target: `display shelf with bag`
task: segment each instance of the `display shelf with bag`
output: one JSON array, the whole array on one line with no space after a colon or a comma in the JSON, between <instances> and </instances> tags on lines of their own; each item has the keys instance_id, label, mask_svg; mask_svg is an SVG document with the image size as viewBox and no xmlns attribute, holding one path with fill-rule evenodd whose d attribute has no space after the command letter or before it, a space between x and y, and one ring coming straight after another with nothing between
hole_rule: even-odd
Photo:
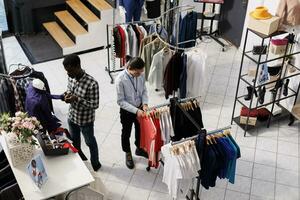
<instances>
[{"instance_id":1,"label":"display shelf with bag","mask_svg":"<svg viewBox=\"0 0 300 200\"><path fill-rule=\"evenodd\" d=\"M300 51L294 50L292 46L297 45L294 41L288 41L284 39L280 40L272 40L273 38L277 38L286 33L287 32L275 32L269 35L262 34L251 29L247 28L243 50L236 93L235 97L231 123L235 122L238 125L244 130L244 136L246 136L246 132L251 129L263 126L269 127L272 122L286 118L291 114L281 103L284 100L297 97L299 92L299 85L296 90L289 87L290 78L295 77L300 75L300 67L295 65L289 61L292 56L300 53ZM267 47L266 54L260 53L262 54L253 55L253 49L249 49L247 45L249 38L249 33L261 39L260 47ZM270 114L262 120L256 120L251 118L250 114L253 110L265 108ZM282 49L278 50L275 49L271 50L270 46L275 44L284 46L284 53L276 54L277 50L282 52ZM238 116L237 114L237 103L247 109L246 114L244 110L241 116L241 110ZM243 92L247 89L247 95ZM246 68L248 64L252 67ZM257 65L254 67L250 65L253 64Z\"/></svg>"}]
</instances>

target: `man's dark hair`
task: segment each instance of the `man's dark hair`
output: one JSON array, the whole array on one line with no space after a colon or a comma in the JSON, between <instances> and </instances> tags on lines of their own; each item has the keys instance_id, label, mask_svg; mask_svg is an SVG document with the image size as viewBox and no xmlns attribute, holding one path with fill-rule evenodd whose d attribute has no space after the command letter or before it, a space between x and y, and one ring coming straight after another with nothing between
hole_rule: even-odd
<instances>
[{"instance_id":1,"label":"man's dark hair","mask_svg":"<svg viewBox=\"0 0 300 200\"><path fill-rule=\"evenodd\" d=\"M129 62L128 66L130 70L131 69L139 69L137 70L142 69L145 67L145 62L139 57L133 57Z\"/></svg>"},{"instance_id":2,"label":"man's dark hair","mask_svg":"<svg viewBox=\"0 0 300 200\"><path fill-rule=\"evenodd\" d=\"M65 56L63 63L64 67L81 67L80 60L79 56L75 54L72 54Z\"/></svg>"}]
</instances>

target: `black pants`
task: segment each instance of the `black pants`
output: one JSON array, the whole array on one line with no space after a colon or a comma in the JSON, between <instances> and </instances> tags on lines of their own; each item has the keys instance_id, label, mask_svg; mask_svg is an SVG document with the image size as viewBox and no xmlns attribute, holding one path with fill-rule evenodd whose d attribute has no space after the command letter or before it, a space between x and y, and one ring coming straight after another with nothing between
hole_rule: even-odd
<instances>
[{"instance_id":1,"label":"black pants","mask_svg":"<svg viewBox=\"0 0 300 200\"><path fill-rule=\"evenodd\" d=\"M137 119L137 115L129 112L121 108L120 111L120 116L122 127L121 144L122 142L122 150L127 153L127 152L131 152L130 143L130 139L132 127L133 123L135 126L135 144L138 149L140 146L140 127L139 123Z\"/></svg>"}]
</instances>

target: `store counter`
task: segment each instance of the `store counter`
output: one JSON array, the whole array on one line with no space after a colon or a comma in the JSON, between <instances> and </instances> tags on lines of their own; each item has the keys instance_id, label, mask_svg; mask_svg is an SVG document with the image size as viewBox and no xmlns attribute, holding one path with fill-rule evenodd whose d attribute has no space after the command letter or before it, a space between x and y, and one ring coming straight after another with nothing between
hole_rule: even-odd
<instances>
[{"instance_id":1,"label":"store counter","mask_svg":"<svg viewBox=\"0 0 300 200\"><path fill-rule=\"evenodd\" d=\"M9 152L8 151L6 141L4 137L0 135L0 141L3 148L5 152L14 174L25 199L26 200L36 200L45 199L59 195L76 189L89 184L94 181L93 177L86 166L77 153L75 154L70 151L68 155L59 156L53 157L45 157L41 149L36 149L34 156L40 154L46 170L48 177L48 179L41 189L36 186L29 175L26 168L28 164L23 164L13 168Z\"/></svg>"}]
</instances>

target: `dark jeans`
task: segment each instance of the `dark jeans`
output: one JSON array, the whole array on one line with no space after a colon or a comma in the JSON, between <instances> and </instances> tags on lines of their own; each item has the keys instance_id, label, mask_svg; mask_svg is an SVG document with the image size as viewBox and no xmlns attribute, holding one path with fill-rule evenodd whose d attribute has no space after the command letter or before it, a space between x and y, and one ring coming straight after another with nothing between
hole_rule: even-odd
<instances>
[{"instance_id":1,"label":"dark jeans","mask_svg":"<svg viewBox=\"0 0 300 200\"><path fill-rule=\"evenodd\" d=\"M83 134L86 145L89 147L90 151L91 158L90 158L92 166L95 166L99 165L99 161L98 148L95 136L94 135L94 123L91 123L81 126L74 123L70 120L68 120L69 128L70 132L73 142L74 147L78 149L79 150L81 150L81 137L80 133L82 133Z\"/></svg>"},{"instance_id":2,"label":"dark jeans","mask_svg":"<svg viewBox=\"0 0 300 200\"><path fill-rule=\"evenodd\" d=\"M137 115L129 112L121 108L120 111L120 116L122 127L121 144L122 142L122 150L127 153L127 152L131 152L130 143L130 139L132 127L133 123L135 126L135 144L138 149L140 146L140 127L139 123L137 119Z\"/></svg>"}]
</instances>

